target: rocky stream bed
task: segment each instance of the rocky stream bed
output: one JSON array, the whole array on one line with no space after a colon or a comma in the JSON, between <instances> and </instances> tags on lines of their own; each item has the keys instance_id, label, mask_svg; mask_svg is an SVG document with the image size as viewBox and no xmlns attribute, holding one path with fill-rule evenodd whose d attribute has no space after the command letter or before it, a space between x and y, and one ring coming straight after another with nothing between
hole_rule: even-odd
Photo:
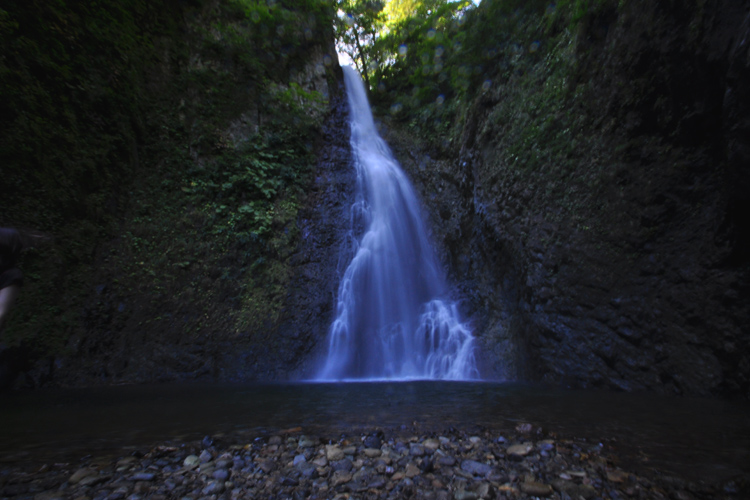
<instances>
[{"instance_id":1,"label":"rocky stream bed","mask_svg":"<svg viewBox=\"0 0 750 500\"><path fill-rule=\"evenodd\" d=\"M127 447L110 452L41 463L3 461L0 465L0 498L45 500L232 499L248 498L271 499L361 499L410 498L467 500L544 498L563 499L733 499L748 498L748 475L718 482L674 476L649 467L647 457L618 457L618 443L557 435L531 423L520 423L506 432L478 427L424 428L415 422L413 426L340 430L296 427L277 432L243 436L217 435L186 442L169 441L138 448Z\"/></svg>"}]
</instances>

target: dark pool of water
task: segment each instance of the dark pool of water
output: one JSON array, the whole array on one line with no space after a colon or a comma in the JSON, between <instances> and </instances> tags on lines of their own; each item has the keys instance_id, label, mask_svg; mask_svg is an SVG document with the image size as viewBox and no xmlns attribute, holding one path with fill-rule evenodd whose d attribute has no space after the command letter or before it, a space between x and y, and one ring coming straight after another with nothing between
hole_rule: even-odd
<instances>
[{"instance_id":1,"label":"dark pool of water","mask_svg":"<svg viewBox=\"0 0 750 500\"><path fill-rule=\"evenodd\" d=\"M636 465L655 468L690 477L716 481L750 472L750 403L701 399L675 398L649 394L627 394L591 391L577 391L520 384L424 382L323 384L306 383L229 386L202 385L136 386L96 389L0 394L0 465L29 461L78 459L86 454L147 445L168 440L198 439L207 434L245 435L249 438L300 425L309 432L354 432L365 427L410 428L416 425L418 430L484 426L500 434L521 422L529 422L561 435L606 442L608 447Z\"/></svg>"}]
</instances>

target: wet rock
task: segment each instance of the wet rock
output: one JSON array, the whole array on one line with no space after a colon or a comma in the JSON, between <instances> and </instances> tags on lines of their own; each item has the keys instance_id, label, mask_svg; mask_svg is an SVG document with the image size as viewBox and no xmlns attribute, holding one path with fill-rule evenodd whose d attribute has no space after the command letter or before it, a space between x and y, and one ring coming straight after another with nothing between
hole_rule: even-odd
<instances>
[{"instance_id":1,"label":"wet rock","mask_svg":"<svg viewBox=\"0 0 750 500\"><path fill-rule=\"evenodd\" d=\"M535 482L523 482L520 486L521 491L527 494L534 496L540 496L545 497L551 495L553 492L553 488L549 485L541 483Z\"/></svg>"},{"instance_id":2,"label":"wet rock","mask_svg":"<svg viewBox=\"0 0 750 500\"><path fill-rule=\"evenodd\" d=\"M385 480L382 478L378 477L373 479L369 484L368 482L368 488L373 489L383 489L386 484Z\"/></svg>"},{"instance_id":3,"label":"wet rock","mask_svg":"<svg viewBox=\"0 0 750 500\"><path fill-rule=\"evenodd\" d=\"M413 443L411 444L410 445L409 454L412 456L416 457L420 457L425 455L425 449L423 445Z\"/></svg>"},{"instance_id":4,"label":"wet rock","mask_svg":"<svg viewBox=\"0 0 750 500\"><path fill-rule=\"evenodd\" d=\"M336 461L342 460L345 455L343 450L337 445L326 445L325 450L326 448L326 456L327 460L331 462Z\"/></svg>"},{"instance_id":5,"label":"wet rock","mask_svg":"<svg viewBox=\"0 0 750 500\"><path fill-rule=\"evenodd\" d=\"M606 473L607 480L611 482L618 483L622 483L628 480L629 475L627 472L620 470L608 470Z\"/></svg>"},{"instance_id":6,"label":"wet rock","mask_svg":"<svg viewBox=\"0 0 750 500\"><path fill-rule=\"evenodd\" d=\"M492 471L492 467L488 465L472 460L463 460L461 463L461 469L472 475L483 476L483 477L489 475Z\"/></svg>"},{"instance_id":7,"label":"wet rock","mask_svg":"<svg viewBox=\"0 0 750 500\"><path fill-rule=\"evenodd\" d=\"M218 481L225 481L227 480L229 476L229 472L225 469L218 469L213 472L212 477Z\"/></svg>"},{"instance_id":8,"label":"wet rock","mask_svg":"<svg viewBox=\"0 0 750 500\"><path fill-rule=\"evenodd\" d=\"M263 472L268 473L272 472L276 467L276 463L272 460L266 460L259 465L259 467Z\"/></svg>"},{"instance_id":9,"label":"wet rock","mask_svg":"<svg viewBox=\"0 0 750 500\"><path fill-rule=\"evenodd\" d=\"M347 458L334 462L330 464L334 471L343 471L350 472L353 467L352 461Z\"/></svg>"},{"instance_id":10,"label":"wet rock","mask_svg":"<svg viewBox=\"0 0 750 500\"><path fill-rule=\"evenodd\" d=\"M298 446L301 448L310 448L314 447L318 445L319 441L318 439L311 436L304 435L299 438Z\"/></svg>"},{"instance_id":11,"label":"wet rock","mask_svg":"<svg viewBox=\"0 0 750 500\"><path fill-rule=\"evenodd\" d=\"M82 468L77 470L67 481L71 484L78 484L84 477L95 475L99 472L91 468L85 467L87 468Z\"/></svg>"},{"instance_id":12,"label":"wet rock","mask_svg":"<svg viewBox=\"0 0 750 500\"><path fill-rule=\"evenodd\" d=\"M494 498L494 491L492 487L489 483L483 482L476 488L476 492L480 499L490 499Z\"/></svg>"},{"instance_id":13,"label":"wet rock","mask_svg":"<svg viewBox=\"0 0 750 500\"><path fill-rule=\"evenodd\" d=\"M463 489L460 489L454 492L454 500L475 500L479 498L478 494L472 491L467 491Z\"/></svg>"},{"instance_id":14,"label":"wet rock","mask_svg":"<svg viewBox=\"0 0 750 500\"><path fill-rule=\"evenodd\" d=\"M447 455L443 456L441 456L437 458L437 462L439 465L446 466L451 466L455 465L456 461L454 457Z\"/></svg>"},{"instance_id":15,"label":"wet rock","mask_svg":"<svg viewBox=\"0 0 750 500\"><path fill-rule=\"evenodd\" d=\"M515 455L521 457L528 455L533 449L533 445L529 443L519 444L513 445L507 448L506 452L510 455Z\"/></svg>"},{"instance_id":16,"label":"wet rock","mask_svg":"<svg viewBox=\"0 0 750 500\"><path fill-rule=\"evenodd\" d=\"M277 436L277 435L269 438L268 443L268 445L275 445L277 446L283 443L281 436Z\"/></svg>"},{"instance_id":17,"label":"wet rock","mask_svg":"<svg viewBox=\"0 0 750 500\"><path fill-rule=\"evenodd\" d=\"M212 460L212 456L210 452L206 450L204 450L200 453L199 458L202 463L206 463Z\"/></svg>"},{"instance_id":18,"label":"wet rock","mask_svg":"<svg viewBox=\"0 0 750 500\"><path fill-rule=\"evenodd\" d=\"M183 466L188 469L193 469L197 467L201 462L200 458L198 456L194 455L189 455L184 459L183 464Z\"/></svg>"},{"instance_id":19,"label":"wet rock","mask_svg":"<svg viewBox=\"0 0 750 500\"><path fill-rule=\"evenodd\" d=\"M295 456L293 461L293 465L296 466L301 465L299 464L304 463L307 461L305 456L301 454Z\"/></svg>"},{"instance_id":20,"label":"wet rock","mask_svg":"<svg viewBox=\"0 0 750 500\"><path fill-rule=\"evenodd\" d=\"M341 484L347 483L352 480L352 476L349 472L343 471L335 471L330 480L331 487L335 487Z\"/></svg>"},{"instance_id":21,"label":"wet rock","mask_svg":"<svg viewBox=\"0 0 750 500\"><path fill-rule=\"evenodd\" d=\"M283 476L279 478L279 483L283 486L297 486L299 485L299 481L295 478L290 476Z\"/></svg>"},{"instance_id":22,"label":"wet rock","mask_svg":"<svg viewBox=\"0 0 750 500\"><path fill-rule=\"evenodd\" d=\"M206 449L211 447L214 443L214 439L210 436L206 436L202 439L201 443L203 448Z\"/></svg>"},{"instance_id":23,"label":"wet rock","mask_svg":"<svg viewBox=\"0 0 750 500\"><path fill-rule=\"evenodd\" d=\"M317 467L311 463L305 462L300 464L297 468L302 476L309 478L315 477L317 474Z\"/></svg>"},{"instance_id":24,"label":"wet rock","mask_svg":"<svg viewBox=\"0 0 750 500\"><path fill-rule=\"evenodd\" d=\"M532 432L533 428L532 424L528 423L521 423L516 426L516 431L522 434L529 434Z\"/></svg>"},{"instance_id":25,"label":"wet rock","mask_svg":"<svg viewBox=\"0 0 750 500\"><path fill-rule=\"evenodd\" d=\"M78 482L79 486L93 486L98 484L103 483L111 479L113 475L103 474L98 474L96 475L89 475L81 479L79 483Z\"/></svg>"},{"instance_id":26,"label":"wet rock","mask_svg":"<svg viewBox=\"0 0 750 500\"><path fill-rule=\"evenodd\" d=\"M551 451L555 449L555 444L553 440L541 440L537 445L538 448L543 451Z\"/></svg>"},{"instance_id":27,"label":"wet rock","mask_svg":"<svg viewBox=\"0 0 750 500\"><path fill-rule=\"evenodd\" d=\"M129 479L132 481L153 481L156 475L152 473L148 473L142 472L141 473L137 473L132 475Z\"/></svg>"},{"instance_id":28,"label":"wet rock","mask_svg":"<svg viewBox=\"0 0 750 500\"><path fill-rule=\"evenodd\" d=\"M440 446L440 441L437 439L431 438L426 440L422 443L422 444L426 452L433 452L437 450Z\"/></svg>"},{"instance_id":29,"label":"wet rock","mask_svg":"<svg viewBox=\"0 0 750 500\"><path fill-rule=\"evenodd\" d=\"M383 435L381 432L377 432L366 435L362 442L366 448L377 449L381 448Z\"/></svg>"},{"instance_id":30,"label":"wet rock","mask_svg":"<svg viewBox=\"0 0 750 500\"><path fill-rule=\"evenodd\" d=\"M420 470L417 466L412 463L410 463L406 466L404 474L406 478L412 478L420 474Z\"/></svg>"},{"instance_id":31,"label":"wet rock","mask_svg":"<svg viewBox=\"0 0 750 500\"><path fill-rule=\"evenodd\" d=\"M201 494L206 496L211 495L221 494L225 489L224 482L220 481L211 481L201 490Z\"/></svg>"}]
</instances>

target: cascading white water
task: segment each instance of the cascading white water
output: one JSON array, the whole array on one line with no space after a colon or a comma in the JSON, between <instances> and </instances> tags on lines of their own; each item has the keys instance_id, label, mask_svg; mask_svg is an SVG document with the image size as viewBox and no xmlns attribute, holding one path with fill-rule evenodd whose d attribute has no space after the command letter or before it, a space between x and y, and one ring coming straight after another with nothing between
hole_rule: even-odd
<instances>
[{"instance_id":1,"label":"cascading white water","mask_svg":"<svg viewBox=\"0 0 750 500\"><path fill-rule=\"evenodd\" d=\"M471 330L460 320L456 305L447 299L447 289L425 229L416 197L409 182L376 129L363 83L354 68L343 67L350 111L351 143L357 174L356 200L352 206L352 240L355 246L353 258L341 280L338 292L337 315L330 328L327 358L317 377L321 380L362 379L474 379L479 377L473 353L474 344Z\"/></svg>"}]
</instances>

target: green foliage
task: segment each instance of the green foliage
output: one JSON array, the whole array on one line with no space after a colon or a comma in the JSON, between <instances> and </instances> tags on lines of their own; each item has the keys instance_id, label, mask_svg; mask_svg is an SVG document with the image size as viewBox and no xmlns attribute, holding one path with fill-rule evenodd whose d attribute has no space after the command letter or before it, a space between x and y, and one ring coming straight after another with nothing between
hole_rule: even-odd
<instances>
[{"instance_id":1,"label":"green foliage","mask_svg":"<svg viewBox=\"0 0 750 500\"><path fill-rule=\"evenodd\" d=\"M70 337L88 329L144 328L149 323L163 336L167 318L184 311L185 326L173 325L182 335L207 335L208 329L228 331L262 324L279 312L291 254L297 241L296 218L313 163L312 151L327 107L326 95L305 87L311 51L330 35L333 4L330 0L269 1L231 0L217 4L201 1L168 3L127 0L119 2L7 1L0 9L0 160L1 224L35 228L54 234L57 242L43 252L27 252L21 265L28 279L3 341L28 340L43 352L62 352ZM95 288L107 282L107 295L128 305L117 314ZM315 76L326 77L326 67L320 64Z\"/></svg>"},{"instance_id":2,"label":"green foliage","mask_svg":"<svg viewBox=\"0 0 750 500\"><path fill-rule=\"evenodd\" d=\"M377 58L376 53L378 49L376 45L380 31L384 26L385 17L383 11L385 4L382 0L337 0L338 13L334 20L334 24L338 50L349 55L368 86L372 61Z\"/></svg>"},{"instance_id":3,"label":"green foliage","mask_svg":"<svg viewBox=\"0 0 750 500\"><path fill-rule=\"evenodd\" d=\"M438 142L450 141L458 130L464 103L480 95L492 93L515 75L530 71L536 65L549 63L549 50L555 45L557 37L567 32L588 15L595 15L603 9L618 5L615 0L568 0L552 3L546 0L484 0L478 8L468 1L426 0L393 0L386 6L387 28L375 40L368 52L373 105L380 115L390 115Z\"/></svg>"}]
</instances>

